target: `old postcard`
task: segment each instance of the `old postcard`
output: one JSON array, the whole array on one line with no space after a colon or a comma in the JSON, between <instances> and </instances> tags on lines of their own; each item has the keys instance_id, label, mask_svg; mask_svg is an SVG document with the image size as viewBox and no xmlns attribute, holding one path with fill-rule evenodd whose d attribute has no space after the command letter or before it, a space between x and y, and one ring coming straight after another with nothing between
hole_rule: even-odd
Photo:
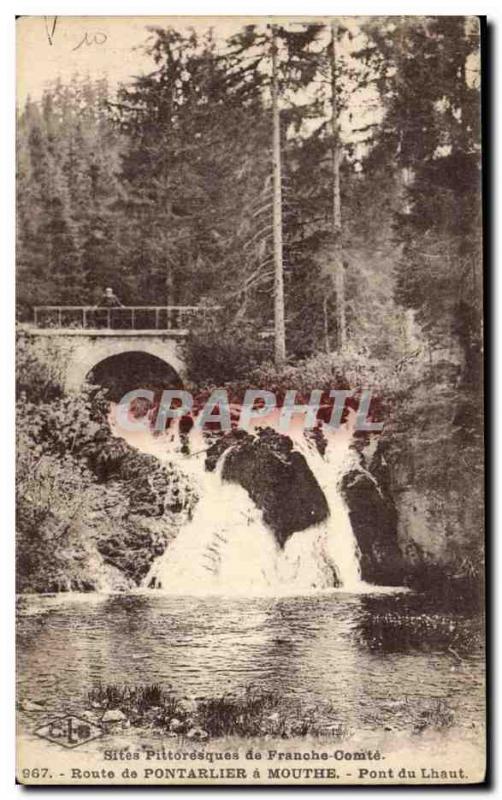
<instances>
[{"instance_id":1,"label":"old postcard","mask_svg":"<svg viewBox=\"0 0 502 800\"><path fill-rule=\"evenodd\" d=\"M17 20L17 781L30 785L459 785L484 783L486 768L484 617L483 341L481 174L481 19L461 16L300 18L32 17Z\"/></svg>"}]
</instances>

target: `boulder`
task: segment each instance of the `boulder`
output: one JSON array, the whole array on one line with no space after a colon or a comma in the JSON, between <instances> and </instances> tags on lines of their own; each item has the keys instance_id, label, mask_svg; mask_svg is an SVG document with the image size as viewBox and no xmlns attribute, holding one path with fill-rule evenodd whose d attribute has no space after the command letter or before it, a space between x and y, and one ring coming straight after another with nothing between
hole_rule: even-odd
<instances>
[{"instance_id":1,"label":"boulder","mask_svg":"<svg viewBox=\"0 0 502 800\"><path fill-rule=\"evenodd\" d=\"M107 724L113 724L125 722L127 718L123 711L120 709L108 709L103 715L101 719L102 723Z\"/></svg>"},{"instance_id":2,"label":"boulder","mask_svg":"<svg viewBox=\"0 0 502 800\"><path fill-rule=\"evenodd\" d=\"M202 741L208 739L209 735L206 731L199 727L192 727L187 733L185 738L196 741Z\"/></svg>"},{"instance_id":3,"label":"boulder","mask_svg":"<svg viewBox=\"0 0 502 800\"><path fill-rule=\"evenodd\" d=\"M21 711L32 712L42 712L46 710L43 705L35 701L27 699L21 701L19 706Z\"/></svg>"},{"instance_id":4,"label":"boulder","mask_svg":"<svg viewBox=\"0 0 502 800\"><path fill-rule=\"evenodd\" d=\"M352 527L360 552L361 577L366 582L377 585L402 585L404 576L403 558L398 541L398 520L396 508L389 490L389 482L384 463L380 458L373 458L369 469L364 466L364 457L361 457L361 467L352 469L342 478L341 491L348 508Z\"/></svg>"},{"instance_id":5,"label":"boulder","mask_svg":"<svg viewBox=\"0 0 502 800\"><path fill-rule=\"evenodd\" d=\"M197 711L197 704L196 699L192 696L185 696L178 701L178 706L179 711L182 715L186 715L195 714Z\"/></svg>"},{"instance_id":6,"label":"boulder","mask_svg":"<svg viewBox=\"0 0 502 800\"><path fill-rule=\"evenodd\" d=\"M242 431L225 435L207 451L206 469L213 470L223 453L231 447L225 458L222 471L223 480L239 484L246 490L253 501L262 512L264 521L274 533L281 547L294 532L303 530L326 519L329 512L327 502L322 490L302 454L293 450L293 444L288 437L267 428L252 436Z\"/></svg>"}]
</instances>

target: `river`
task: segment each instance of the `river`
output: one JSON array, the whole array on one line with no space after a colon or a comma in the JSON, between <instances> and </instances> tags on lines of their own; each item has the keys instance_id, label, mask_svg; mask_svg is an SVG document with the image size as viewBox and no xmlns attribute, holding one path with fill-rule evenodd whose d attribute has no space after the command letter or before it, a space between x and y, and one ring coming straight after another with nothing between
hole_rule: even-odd
<instances>
[{"instance_id":1,"label":"river","mask_svg":"<svg viewBox=\"0 0 502 800\"><path fill-rule=\"evenodd\" d=\"M479 620L463 613L427 610L427 599L410 594L349 594L337 590L298 597L171 596L151 589L125 595L71 594L20 597L18 623L18 697L43 703L47 710L78 713L87 703L87 692L99 684L162 684L181 696L206 697L241 691L252 684L278 692L285 707L296 699L350 731L384 729L412 731L431 704L442 702L453 712L454 726L462 727L469 738L478 736L484 713L482 651L471 635L479 629Z\"/></svg>"}]
</instances>

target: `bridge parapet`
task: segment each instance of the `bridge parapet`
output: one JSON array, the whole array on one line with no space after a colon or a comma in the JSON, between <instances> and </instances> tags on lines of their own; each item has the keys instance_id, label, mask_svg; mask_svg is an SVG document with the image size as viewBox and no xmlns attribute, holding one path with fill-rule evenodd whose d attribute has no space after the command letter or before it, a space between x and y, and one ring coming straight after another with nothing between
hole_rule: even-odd
<instances>
[{"instance_id":1,"label":"bridge parapet","mask_svg":"<svg viewBox=\"0 0 502 800\"><path fill-rule=\"evenodd\" d=\"M51 329L81 331L89 334L101 331L136 331L160 333L171 332L185 336L194 321L207 321L221 310L221 306L124 306L120 307L70 306L34 306L34 328L47 331Z\"/></svg>"}]
</instances>

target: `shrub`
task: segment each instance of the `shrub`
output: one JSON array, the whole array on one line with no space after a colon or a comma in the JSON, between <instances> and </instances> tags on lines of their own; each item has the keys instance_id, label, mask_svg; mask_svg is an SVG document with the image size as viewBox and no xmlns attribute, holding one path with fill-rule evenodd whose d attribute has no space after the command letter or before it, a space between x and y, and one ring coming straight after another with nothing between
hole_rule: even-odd
<instances>
[{"instance_id":1,"label":"shrub","mask_svg":"<svg viewBox=\"0 0 502 800\"><path fill-rule=\"evenodd\" d=\"M270 344L261 338L253 326L243 323L239 325L228 324L219 328L211 324L193 330L188 339L185 350L188 377L193 384L199 387L212 384L220 386L228 382L244 379L270 355Z\"/></svg>"},{"instance_id":2,"label":"shrub","mask_svg":"<svg viewBox=\"0 0 502 800\"><path fill-rule=\"evenodd\" d=\"M21 331L16 337L16 394L18 398L22 397L33 403L46 402L59 398L63 395L63 390L61 378L55 366L41 360L37 355L33 339Z\"/></svg>"}]
</instances>

